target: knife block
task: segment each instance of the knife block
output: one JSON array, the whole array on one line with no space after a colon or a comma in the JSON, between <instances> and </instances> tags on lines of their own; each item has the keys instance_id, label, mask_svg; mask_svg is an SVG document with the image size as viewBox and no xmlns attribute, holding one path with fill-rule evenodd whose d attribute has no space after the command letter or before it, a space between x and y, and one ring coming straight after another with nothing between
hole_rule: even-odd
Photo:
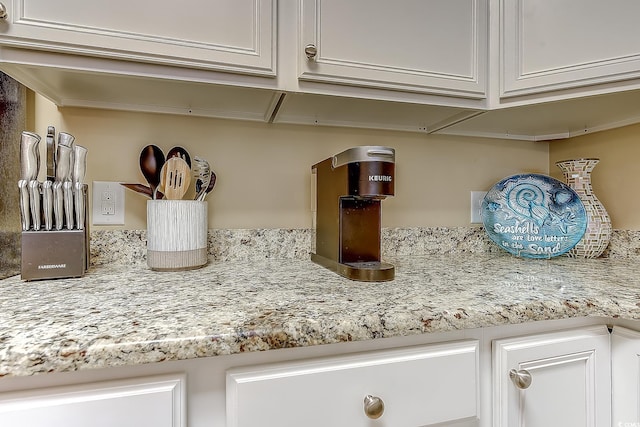
<instances>
[{"instance_id":1,"label":"knife block","mask_svg":"<svg viewBox=\"0 0 640 427\"><path fill-rule=\"evenodd\" d=\"M83 230L74 229L70 230L66 229L49 231L42 230L36 231L23 231L21 238L22 251L21 256L21 278L26 281L37 280L83 277L90 265L90 235L88 217L88 211L85 209L85 226ZM88 193L84 192L85 206L87 206Z\"/></svg>"},{"instance_id":2,"label":"knife block","mask_svg":"<svg viewBox=\"0 0 640 427\"><path fill-rule=\"evenodd\" d=\"M206 265L208 258L208 215L207 202L203 201L183 200L148 200L147 205L147 264L152 270L165 271L173 271L195 269Z\"/></svg>"},{"instance_id":3,"label":"knife block","mask_svg":"<svg viewBox=\"0 0 640 427\"><path fill-rule=\"evenodd\" d=\"M82 277L89 268L89 233L86 228L82 230L40 231L22 231L22 247L21 278L26 281L37 280Z\"/></svg>"}]
</instances>

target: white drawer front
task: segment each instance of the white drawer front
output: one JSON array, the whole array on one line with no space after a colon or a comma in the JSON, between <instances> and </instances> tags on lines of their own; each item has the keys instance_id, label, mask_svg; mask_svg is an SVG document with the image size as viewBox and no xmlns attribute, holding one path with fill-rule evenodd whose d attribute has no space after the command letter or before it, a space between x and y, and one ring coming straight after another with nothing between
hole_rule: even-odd
<instances>
[{"instance_id":1,"label":"white drawer front","mask_svg":"<svg viewBox=\"0 0 640 427\"><path fill-rule=\"evenodd\" d=\"M185 398L186 389L183 375L144 378L120 381L114 381L21 392L0 394L0 426L39 427L139 427L143 426L164 427L186 427Z\"/></svg>"},{"instance_id":2,"label":"white drawer front","mask_svg":"<svg viewBox=\"0 0 640 427\"><path fill-rule=\"evenodd\" d=\"M308 427L367 426L393 427L404 426L424 426L441 423L459 426L473 426L477 424L478 412L478 341L469 341L414 347L305 361L234 369L227 372L227 427L304 426ZM364 398L368 395L382 398L385 407L383 415L374 421L364 413Z\"/></svg>"}]
</instances>

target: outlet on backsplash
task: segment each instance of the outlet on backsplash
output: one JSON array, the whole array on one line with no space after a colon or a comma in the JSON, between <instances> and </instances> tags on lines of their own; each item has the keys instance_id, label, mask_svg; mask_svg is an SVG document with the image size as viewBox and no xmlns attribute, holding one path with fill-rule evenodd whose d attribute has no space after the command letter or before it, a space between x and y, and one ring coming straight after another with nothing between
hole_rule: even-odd
<instances>
[{"instance_id":1,"label":"outlet on backsplash","mask_svg":"<svg viewBox=\"0 0 640 427\"><path fill-rule=\"evenodd\" d=\"M93 181L93 207L92 211L93 225L124 225L125 198L124 189L118 182Z\"/></svg>"},{"instance_id":2,"label":"outlet on backsplash","mask_svg":"<svg viewBox=\"0 0 640 427\"><path fill-rule=\"evenodd\" d=\"M470 216L470 220L471 224L480 224L483 222L482 219L481 210L482 202L484 198L487 193L486 191L471 191L471 200L470 207L471 205Z\"/></svg>"}]
</instances>

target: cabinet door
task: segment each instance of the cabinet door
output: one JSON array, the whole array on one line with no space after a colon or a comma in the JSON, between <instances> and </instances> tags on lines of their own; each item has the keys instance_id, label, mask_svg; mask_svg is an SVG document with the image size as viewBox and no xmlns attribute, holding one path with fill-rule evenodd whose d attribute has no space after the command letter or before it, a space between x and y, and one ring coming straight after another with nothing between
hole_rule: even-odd
<instances>
[{"instance_id":1,"label":"cabinet door","mask_svg":"<svg viewBox=\"0 0 640 427\"><path fill-rule=\"evenodd\" d=\"M547 427L552 426L575 427L608 427L610 423L611 387L610 368L609 333L605 325L584 329L498 340L493 342L493 358L494 418L496 427ZM523 378L525 374L530 374L531 384L516 384L518 377Z\"/></svg>"},{"instance_id":2,"label":"cabinet door","mask_svg":"<svg viewBox=\"0 0 640 427\"><path fill-rule=\"evenodd\" d=\"M299 49L300 67L300 79L425 93L451 95L477 99L485 97L485 87L488 28L486 0L404 0L400 3L381 0L302 0L302 23ZM309 59L305 53L306 45L314 45L317 53Z\"/></svg>"},{"instance_id":3,"label":"cabinet door","mask_svg":"<svg viewBox=\"0 0 640 427\"><path fill-rule=\"evenodd\" d=\"M227 427L277 426L282 427L316 427L339 426L359 427L436 426L474 427L478 425L478 341L468 341L310 360L302 362L240 368L227 372ZM366 408L365 399L368 395L373 406ZM383 411L376 405L381 401L385 407Z\"/></svg>"},{"instance_id":4,"label":"cabinet door","mask_svg":"<svg viewBox=\"0 0 640 427\"><path fill-rule=\"evenodd\" d=\"M612 426L638 426L640 422L640 333L616 326L613 331L611 338L612 368Z\"/></svg>"},{"instance_id":5,"label":"cabinet door","mask_svg":"<svg viewBox=\"0 0 640 427\"><path fill-rule=\"evenodd\" d=\"M640 26L637 21L640 14L640 3L636 0L617 0L604 2L600 0L529 1L525 0L500 0L501 16L500 25L502 72L501 97L523 95L636 78L640 77Z\"/></svg>"},{"instance_id":6,"label":"cabinet door","mask_svg":"<svg viewBox=\"0 0 640 427\"><path fill-rule=\"evenodd\" d=\"M5 426L36 427L136 427L143 426L166 427L186 427L186 416L184 375L141 378L141 379L108 382L21 392L0 394L0 425Z\"/></svg>"},{"instance_id":7,"label":"cabinet door","mask_svg":"<svg viewBox=\"0 0 640 427\"><path fill-rule=\"evenodd\" d=\"M100 6L87 4L85 0L15 0L6 2L8 13L7 23L0 26L0 44L20 47L116 58L120 59L270 76L275 75L275 62L276 0L223 0L209 1L185 0L171 4L148 0L112 0Z\"/></svg>"}]
</instances>

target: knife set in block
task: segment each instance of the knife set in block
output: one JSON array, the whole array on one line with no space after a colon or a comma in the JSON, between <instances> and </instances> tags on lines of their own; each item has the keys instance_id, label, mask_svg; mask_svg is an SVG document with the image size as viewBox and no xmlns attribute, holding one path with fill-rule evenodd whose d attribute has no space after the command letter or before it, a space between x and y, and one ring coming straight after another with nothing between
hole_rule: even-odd
<instances>
[{"instance_id":1,"label":"knife set in block","mask_svg":"<svg viewBox=\"0 0 640 427\"><path fill-rule=\"evenodd\" d=\"M21 149L20 154L21 178L18 183L22 229L22 261L21 276L23 280L53 279L83 276L89 265L89 239L87 205L88 186L83 182L86 170L86 148L75 144L73 135L61 132L58 136L57 150L55 146L55 128L49 127L47 137L47 176L44 182L38 182L40 166L39 135L29 132L23 132L20 140Z\"/></svg>"},{"instance_id":2,"label":"knife set in block","mask_svg":"<svg viewBox=\"0 0 640 427\"><path fill-rule=\"evenodd\" d=\"M208 258L208 210L206 201L186 200L148 200L147 205L147 264L152 270L165 271L173 271L195 269L206 265Z\"/></svg>"},{"instance_id":3,"label":"knife set in block","mask_svg":"<svg viewBox=\"0 0 640 427\"><path fill-rule=\"evenodd\" d=\"M75 229L27 231L22 231L22 249L21 278L26 281L35 280L81 277L85 274L89 267L90 256L89 231L88 226L81 229ZM87 185L84 184L85 190L83 195L85 206L87 202ZM88 220L87 213L85 209L85 224Z\"/></svg>"}]
</instances>

